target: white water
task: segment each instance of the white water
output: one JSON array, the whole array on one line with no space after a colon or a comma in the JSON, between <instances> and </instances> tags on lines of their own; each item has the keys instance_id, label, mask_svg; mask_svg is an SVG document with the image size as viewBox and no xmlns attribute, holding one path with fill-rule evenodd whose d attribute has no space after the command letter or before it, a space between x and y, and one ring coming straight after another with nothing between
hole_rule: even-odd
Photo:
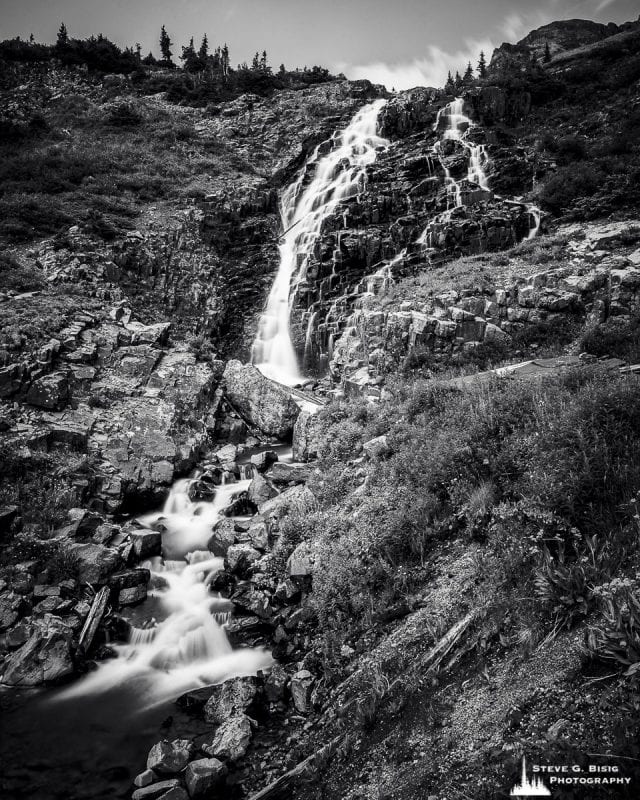
<instances>
[{"instance_id":1,"label":"white water","mask_svg":"<svg viewBox=\"0 0 640 800\"><path fill-rule=\"evenodd\" d=\"M434 130L439 130L442 118L446 120L447 125L442 135L441 141L436 142L433 149L436 156L440 162L445 174L445 183L447 190L447 206L459 207L463 205L461 186L451 175L449 170L445 165L442 153L442 141L455 141L460 143L467 152L468 160L468 167L466 180L479 186L485 190L489 190L488 181L485 169L488 159L485 146L472 143L466 137L468 130L473 124L472 120L463 113L464 103L463 98L457 98L438 112Z\"/></svg>"},{"instance_id":2,"label":"white water","mask_svg":"<svg viewBox=\"0 0 640 800\"><path fill-rule=\"evenodd\" d=\"M453 178L446 164L442 146L444 141L455 141L460 143L467 153L468 163L466 181L474 184L490 192L486 170L488 158L485 146L476 144L467 140L467 132L473 124L472 120L464 114L464 102L462 98L457 98L439 110L434 127L434 131L438 131L441 126L441 121L446 119L446 126L439 141L433 147L434 155L438 158L445 175L445 185L447 196L447 211L437 216L426 226L416 243L425 246L431 246L431 223L449 219L453 209L463 206L462 193L462 184Z\"/></svg>"},{"instance_id":3,"label":"white water","mask_svg":"<svg viewBox=\"0 0 640 800\"><path fill-rule=\"evenodd\" d=\"M181 480L174 485L162 512L146 515L139 520L146 526L163 525L163 557L142 564L151 570L153 579L163 587L149 592L158 602L160 621L148 627L133 629L129 644L115 646L119 657L102 663L96 671L58 696L64 698L108 691L124 683L135 683L142 706L158 703L195 687L224 680L230 677L254 674L257 670L269 667L273 660L267 650L246 648L233 651L220 620L228 619L231 603L211 593L208 583L210 576L223 567L224 559L213 557L206 548L212 527L234 496L248 487L250 480L218 487L213 503L193 502L187 497L191 480Z\"/></svg>"},{"instance_id":4,"label":"white water","mask_svg":"<svg viewBox=\"0 0 640 800\"><path fill-rule=\"evenodd\" d=\"M297 287L304 278L309 257L320 234L323 223L341 203L356 196L363 190L367 166L375 161L378 148L387 145L387 141L377 135L377 117L386 101L376 100L359 111L345 130L333 135L331 151L321 157L319 145L298 178L284 193L281 204L281 218L284 231L279 249L280 261L278 270L259 324L258 333L252 348L252 361L264 375L287 385L294 385L302 380L290 332L290 314ZM302 188L308 166L315 166L314 177L307 186Z\"/></svg>"},{"instance_id":5,"label":"white water","mask_svg":"<svg viewBox=\"0 0 640 800\"><path fill-rule=\"evenodd\" d=\"M534 239L537 235L539 231L541 223L542 215L539 209L533 205L528 206L528 211L533 221L533 224L530 228L527 238L528 240Z\"/></svg>"}]
</instances>

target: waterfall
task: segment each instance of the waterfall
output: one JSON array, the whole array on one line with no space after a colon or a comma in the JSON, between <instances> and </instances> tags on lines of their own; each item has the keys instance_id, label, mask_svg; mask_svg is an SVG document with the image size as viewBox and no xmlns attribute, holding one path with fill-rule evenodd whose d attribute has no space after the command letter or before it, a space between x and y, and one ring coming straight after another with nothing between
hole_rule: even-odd
<instances>
[{"instance_id":1,"label":"waterfall","mask_svg":"<svg viewBox=\"0 0 640 800\"><path fill-rule=\"evenodd\" d=\"M363 189L367 166L375 161L378 147L388 145L387 141L377 135L377 117L386 101L376 100L361 109L343 131L335 133L330 140L331 148L324 156L319 154L323 146L318 146L296 180L283 194L280 209L283 231L279 247L279 266L263 313L260 320L257 335L252 348L252 362L268 377L288 385L294 385L302 380L290 330L290 314L297 287L305 276L309 258L320 234L324 221L345 201L358 196ZM304 179L309 169L314 169L313 179L304 187Z\"/></svg>"},{"instance_id":2,"label":"waterfall","mask_svg":"<svg viewBox=\"0 0 640 800\"><path fill-rule=\"evenodd\" d=\"M440 139L433 145L433 152L439 161L444 173L447 198L447 211L438 215L427 225L416 243L423 246L431 246L432 223L450 219L452 210L463 206L461 183L453 178L445 162L442 145L447 141L459 142L467 153L468 163L466 181L489 192L488 179L485 169L488 159L485 145L475 144L467 140L467 131L473 124L472 120L464 114L464 102L462 98L457 98L439 110L434 125L434 131L440 130L443 119L446 123Z\"/></svg>"},{"instance_id":3,"label":"waterfall","mask_svg":"<svg viewBox=\"0 0 640 800\"><path fill-rule=\"evenodd\" d=\"M446 127L442 135L442 139L434 145L434 153L439 160L445 173L448 201L452 196L454 200L454 208L462 205L460 182L453 180L449 170L443 162L442 145L444 141L455 141L460 143L468 153L468 167L466 180L479 186L485 190L489 190L488 181L485 169L488 158L485 145L478 145L468 141L466 137L467 131L473 124L472 120L463 113L464 103L463 98L457 98L438 112L434 127L436 131L440 128L442 119L446 119Z\"/></svg>"},{"instance_id":4,"label":"waterfall","mask_svg":"<svg viewBox=\"0 0 640 800\"><path fill-rule=\"evenodd\" d=\"M528 211L533 222L533 223L530 227L527 239L531 240L535 238L538 233L540 228L542 215L539 209L535 205L531 205L528 207Z\"/></svg>"}]
</instances>

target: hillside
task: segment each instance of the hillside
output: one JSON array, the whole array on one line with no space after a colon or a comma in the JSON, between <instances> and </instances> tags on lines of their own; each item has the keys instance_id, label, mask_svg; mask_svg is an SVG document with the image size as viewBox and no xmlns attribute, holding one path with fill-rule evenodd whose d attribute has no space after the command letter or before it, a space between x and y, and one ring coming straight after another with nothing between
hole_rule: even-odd
<instances>
[{"instance_id":1,"label":"hillside","mask_svg":"<svg viewBox=\"0 0 640 800\"><path fill-rule=\"evenodd\" d=\"M118 58L121 75L92 68L78 44L66 51L4 43L0 92L0 668L3 723L16 734L3 740L2 797L267 800L504 798L520 778L521 764L578 766L578 775L616 776L620 783L554 784L552 796L585 799L637 797L640 651L640 473L640 28L570 20L545 26L494 53L486 76L469 81L455 94L423 87L400 93L321 72L277 75L239 67L228 86L215 72L200 84L185 71ZM292 350L296 378L287 382L276 347ZM279 366L274 382L263 367Z\"/></svg>"}]
</instances>

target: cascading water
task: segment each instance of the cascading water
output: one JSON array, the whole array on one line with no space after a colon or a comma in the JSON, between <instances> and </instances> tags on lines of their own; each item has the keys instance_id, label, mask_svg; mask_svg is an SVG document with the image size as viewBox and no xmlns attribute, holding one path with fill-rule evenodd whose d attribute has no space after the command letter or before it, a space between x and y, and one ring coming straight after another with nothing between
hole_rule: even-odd
<instances>
[{"instance_id":1,"label":"cascading water","mask_svg":"<svg viewBox=\"0 0 640 800\"><path fill-rule=\"evenodd\" d=\"M271 656L266 650L246 648L233 651L221 623L232 608L228 601L212 594L209 587L209 578L223 567L224 559L212 557L206 547L213 526L233 497L248 488L249 479L218 487L214 502L193 502L189 497L190 480L179 480L173 487L162 512L144 516L139 520L145 526L163 529L163 557L142 564L151 570L153 583L158 587L151 590L150 599L156 603L160 621L150 627L133 628L128 644L114 646L119 657L104 663L93 673L58 696L59 699L107 691L123 683L135 683L142 705L158 703L196 686L218 682L232 676L252 674L271 665Z\"/></svg>"},{"instance_id":2,"label":"cascading water","mask_svg":"<svg viewBox=\"0 0 640 800\"><path fill-rule=\"evenodd\" d=\"M434 145L434 152L443 167L448 187L448 195L454 198L456 207L462 205L461 189L460 184L451 177L450 172L443 160L442 151L443 142L450 141L459 142L468 153L468 168L466 180L479 186L485 190L489 190L485 167L488 160L485 146L473 143L467 139L467 132L473 124L472 120L464 114L464 102L462 98L457 98L439 111L434 128L438 131L442 118L446 119L447 126L442 135L442 139Z\"/></svg>"},{"instance_id":3,"label":"cascading water","mask_svg":"<svg viewBox=\"0 0 640 800\"><path fill-rule=\"evenodd\" d=\"M321 231L323 223L341 203L358 195L363 189L366 167L375 161L378 148L388 145L388 141L377 135L377 117L386 101L376 100L359 111L345 130L332 136L330 152L320 156L321 146L317 147L296 181L283 194L281 205L281 218L284 231L279 247L280 261L277 273L259 324L258 333L252 348L252 361L264 375L287 385L294 385L302 380L290 330L291 305L298 285L305 275L309 257ZM310 167L315 169L313 180L303 189L304 179Z\"/></svg>"},{"instance_id":4,"label":"cascading water","mask_svg":"<svg viewBox=\"0 0 640 800\"><path fill-rule=\"evenodd\" d=\"M527 238L528 240L534 239L537 235L539 231L541 224L542 215L539 209L535 205L530 205L528 208L529 213L533 223L530 228Z\"/></svg>"}]
</instances>

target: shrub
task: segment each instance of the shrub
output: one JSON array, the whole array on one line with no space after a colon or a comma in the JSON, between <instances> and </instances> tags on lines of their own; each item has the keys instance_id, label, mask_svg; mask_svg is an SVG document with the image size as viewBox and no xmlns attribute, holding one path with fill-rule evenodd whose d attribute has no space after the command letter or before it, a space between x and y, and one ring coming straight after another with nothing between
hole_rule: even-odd
<instances>
[{"instance_id":1,"label":"shrub","mask_svg":"<svg viewBox=\"0 0 640 800\"><path fill-rule=\"evenodd\" d=\"M594 325L586 329L579 341L579 349L598 357L609 355L625 359L633 363L640 361L640 316L633 316L629 318L611 318L605 322Z\"/></svg>"},{"instance_id":2,"label":"shrub","mask_svg":"<svg viewBox=\"0 0 640 800\"><path fill-rule=\"evenodd\" d=\"M131 103L123 102L109 110L104 123L109 126L119 128L129 128L139 126L143 120L142 116Z\"/></svg>"},{"instance_id":3,"label":"shrub","mask_svg":"<svg viewBox=\"0 0 640 800\"><path fill-rule=\"evenodd\" d=\"M593 194L603 181L605 176L595 165L586 163L584 164L561 167L556 174L544 183L538 193L539 200L556 215L567 209L579 198Z\"/></svg>"},{"instance_id":4,"label":"shrub","mask_svg":"<svg viewBox=\"0 0 640 800\"><path fill-rule=\"evenodd\" d=\"M36 268L31 266L23 266L14 258L6 253L0 253L0 289L8 290L15 290L19 292L27 292L42 289L45 284L44 278L42 272Z\"/></svg>"},{"instance_id":5,"label":"shrub","mask_svg":"<svg viewBox=\"0 0 640 800\"><path fill-rule=\"evenodd\" d=\"M582 160L586 155L586 141L582 136L572 135L564 136L557 140L556 145L556 151L560 157L567 161Z\"/></svg>"}]
</instances>

